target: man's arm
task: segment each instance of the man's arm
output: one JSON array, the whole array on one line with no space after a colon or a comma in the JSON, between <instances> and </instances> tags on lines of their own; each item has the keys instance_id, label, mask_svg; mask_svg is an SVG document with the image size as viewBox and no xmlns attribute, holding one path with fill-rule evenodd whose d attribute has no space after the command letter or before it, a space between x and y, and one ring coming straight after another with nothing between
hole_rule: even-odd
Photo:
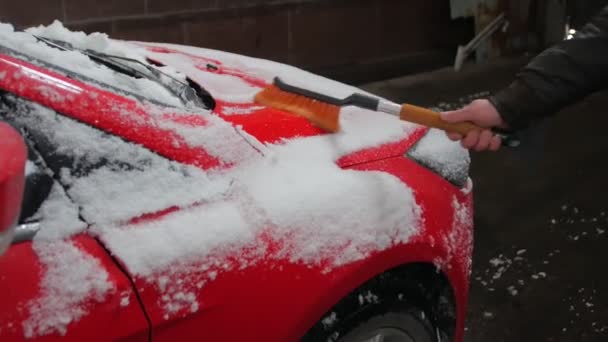
<instances>
[{"instance_id":1,"label":"man's arm","mask_svg":"<svg viewBox=\"0 0 608 342\"><path fill-rule=\"evenodd\" d=\"M527 127L533 121L554 114L564 107L576 102L595 91L608 87L608 5L572 39L563 41L540 54L518 73L515 81L506 88L487 99L476 100L463 108L455 111L442 113L442 118L449 122L471 121L486 129L481 132L473 131L464 137L454 133L448 134L452 140L460 140L464 147L479 151L488 150L497 150L501 145L500 139L489 129L497 127L515 130Z\"/></svg>"},{"instance_id":2,"label":"man's arm","mask_svg":"<svg viewBox=\"0 0 608 342\"><path fill-rule=\"evenodd\" d=\"M519 72L516 79L511 85L497 93L489 99L511 129L518 129L526 127L534 120L554 114L562 108L578 101L591 93L608 86L608 7L606 7L571 40L566 40L546 50L535 58Z\"/></svg>"}]
</instances>

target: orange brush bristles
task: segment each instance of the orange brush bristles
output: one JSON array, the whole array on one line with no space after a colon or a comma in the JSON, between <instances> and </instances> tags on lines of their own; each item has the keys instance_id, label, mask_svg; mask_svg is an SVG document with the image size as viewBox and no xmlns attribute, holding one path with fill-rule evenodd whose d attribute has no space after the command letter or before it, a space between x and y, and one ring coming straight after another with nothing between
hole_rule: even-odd
<instances>
[{"instance_id":1,"label":"orange brush bristles","mask_svg":"<svg viewBox=\"0 0 608 342\"><path fill-rule=\"evenodd\" d=\"M273 85L272 85L259 92L255 97L255 102L265 106L296 114L305 118L318 127L326 131L333 133L339 131L339 117L340 107L322 102L300 95L284 91Z\"/></svg>"}]
</instances>

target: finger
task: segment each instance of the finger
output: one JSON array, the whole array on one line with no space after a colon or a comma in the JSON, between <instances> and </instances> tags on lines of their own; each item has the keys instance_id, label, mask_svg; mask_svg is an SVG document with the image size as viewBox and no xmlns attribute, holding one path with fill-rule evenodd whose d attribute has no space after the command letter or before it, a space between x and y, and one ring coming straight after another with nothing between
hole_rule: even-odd
<instances>
[{"instance_id":1,"label":"finger","mask_svg":"<svg viewBox=\"0 0 608 342\"><path fill-rule=\"evenodd\" d=\"M462 141L462 146L468 149L474 148L479 140L479 136L480 134L478 130L474 130L467 134L467 135Z\"/></svg>"},{"instance_id":2,"label":"finger","mask_svg":"<svg viewBox=\"0 0 608 342\"><path fill-rule=\"evenodd\" d=\"M490 130L483 130L479 136L479 140L476 146L475 145L475 150L479 152L482 151L487 150L489 147L493 134Z\"/></svg>"},{"instance_id":3,"label":"finger","mask_svg":"<svg viewBox=\"0 0 608 342\"><path fill-rule=\"evenodd\" d=\"M490 148L489 146L490 151L497 151L500 149L502 142L500 137L495 135L496 136L493 136L490 143Z\"/></svg>"},{"instance_id":4,"label":"finger","mask_svg":"<svg viewBox=\"0 0 608 342\"><path fill-rule=\"evenodd\" d=\"M463 139L463 136L461 134L455 133L447 133L448 138L453 141L458 141Z\"/></svg>"},{"instance_id":5,"label":"finger","mask_svg":"<svg viewBox=\"0 0 608 342\"><path fill-rule=\"evenodd\" d=\"M472 117L472 113L466 107L459 110L443 112L439 114L444 121L451 122L455 122L470 121Z\"/></svg>"}]
</instances>

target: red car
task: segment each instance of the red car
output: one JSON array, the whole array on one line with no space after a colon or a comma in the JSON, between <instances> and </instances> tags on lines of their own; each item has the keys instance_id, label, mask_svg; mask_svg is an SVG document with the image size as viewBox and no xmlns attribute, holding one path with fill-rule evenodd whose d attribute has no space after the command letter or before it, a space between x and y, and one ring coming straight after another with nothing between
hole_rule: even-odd
<instances>
[{"instance_id":1,"label":"red car","mask_svg":"<svg viewBox=\"0 0 608 342\"><path fill-rule=\"evenodd\" d=\"M358 89L283 64L195 47L111 40L106 35L69 32L59 23L18 32L9 25L0 25L0 156L0 237L8 247L0 259L0 340L133 341L462 341L471 264L472 240L472 184L468 176L469 154L439 132L403 122L392 116L350 107L341 110L341 132L328 135L300 116L255 104L252 98L278 75L290 83L343 97Z\"/></svg>"}]
</instances>

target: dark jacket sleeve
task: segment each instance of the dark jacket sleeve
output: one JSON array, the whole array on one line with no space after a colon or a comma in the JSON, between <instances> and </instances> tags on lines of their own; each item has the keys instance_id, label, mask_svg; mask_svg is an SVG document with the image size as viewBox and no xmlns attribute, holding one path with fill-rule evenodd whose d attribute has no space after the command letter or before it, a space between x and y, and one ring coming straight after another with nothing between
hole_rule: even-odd
<instances>
[{"instance_id":1,"label":"dark jacket sleeve","mask_svg":"<svg viewBox=\"0 0 608 342\"><path fill-rule=\"evenodd\" d=\"M564 107L579 101L586 96L598 90L608 87L608 5L592 21L587 24L577 33L573 39L565 40L541 53L519 72L514 82L491 97L490 100L507 123L514 130L525 128L533 121L554 114Z\"/></svg>"}]
</instances>

